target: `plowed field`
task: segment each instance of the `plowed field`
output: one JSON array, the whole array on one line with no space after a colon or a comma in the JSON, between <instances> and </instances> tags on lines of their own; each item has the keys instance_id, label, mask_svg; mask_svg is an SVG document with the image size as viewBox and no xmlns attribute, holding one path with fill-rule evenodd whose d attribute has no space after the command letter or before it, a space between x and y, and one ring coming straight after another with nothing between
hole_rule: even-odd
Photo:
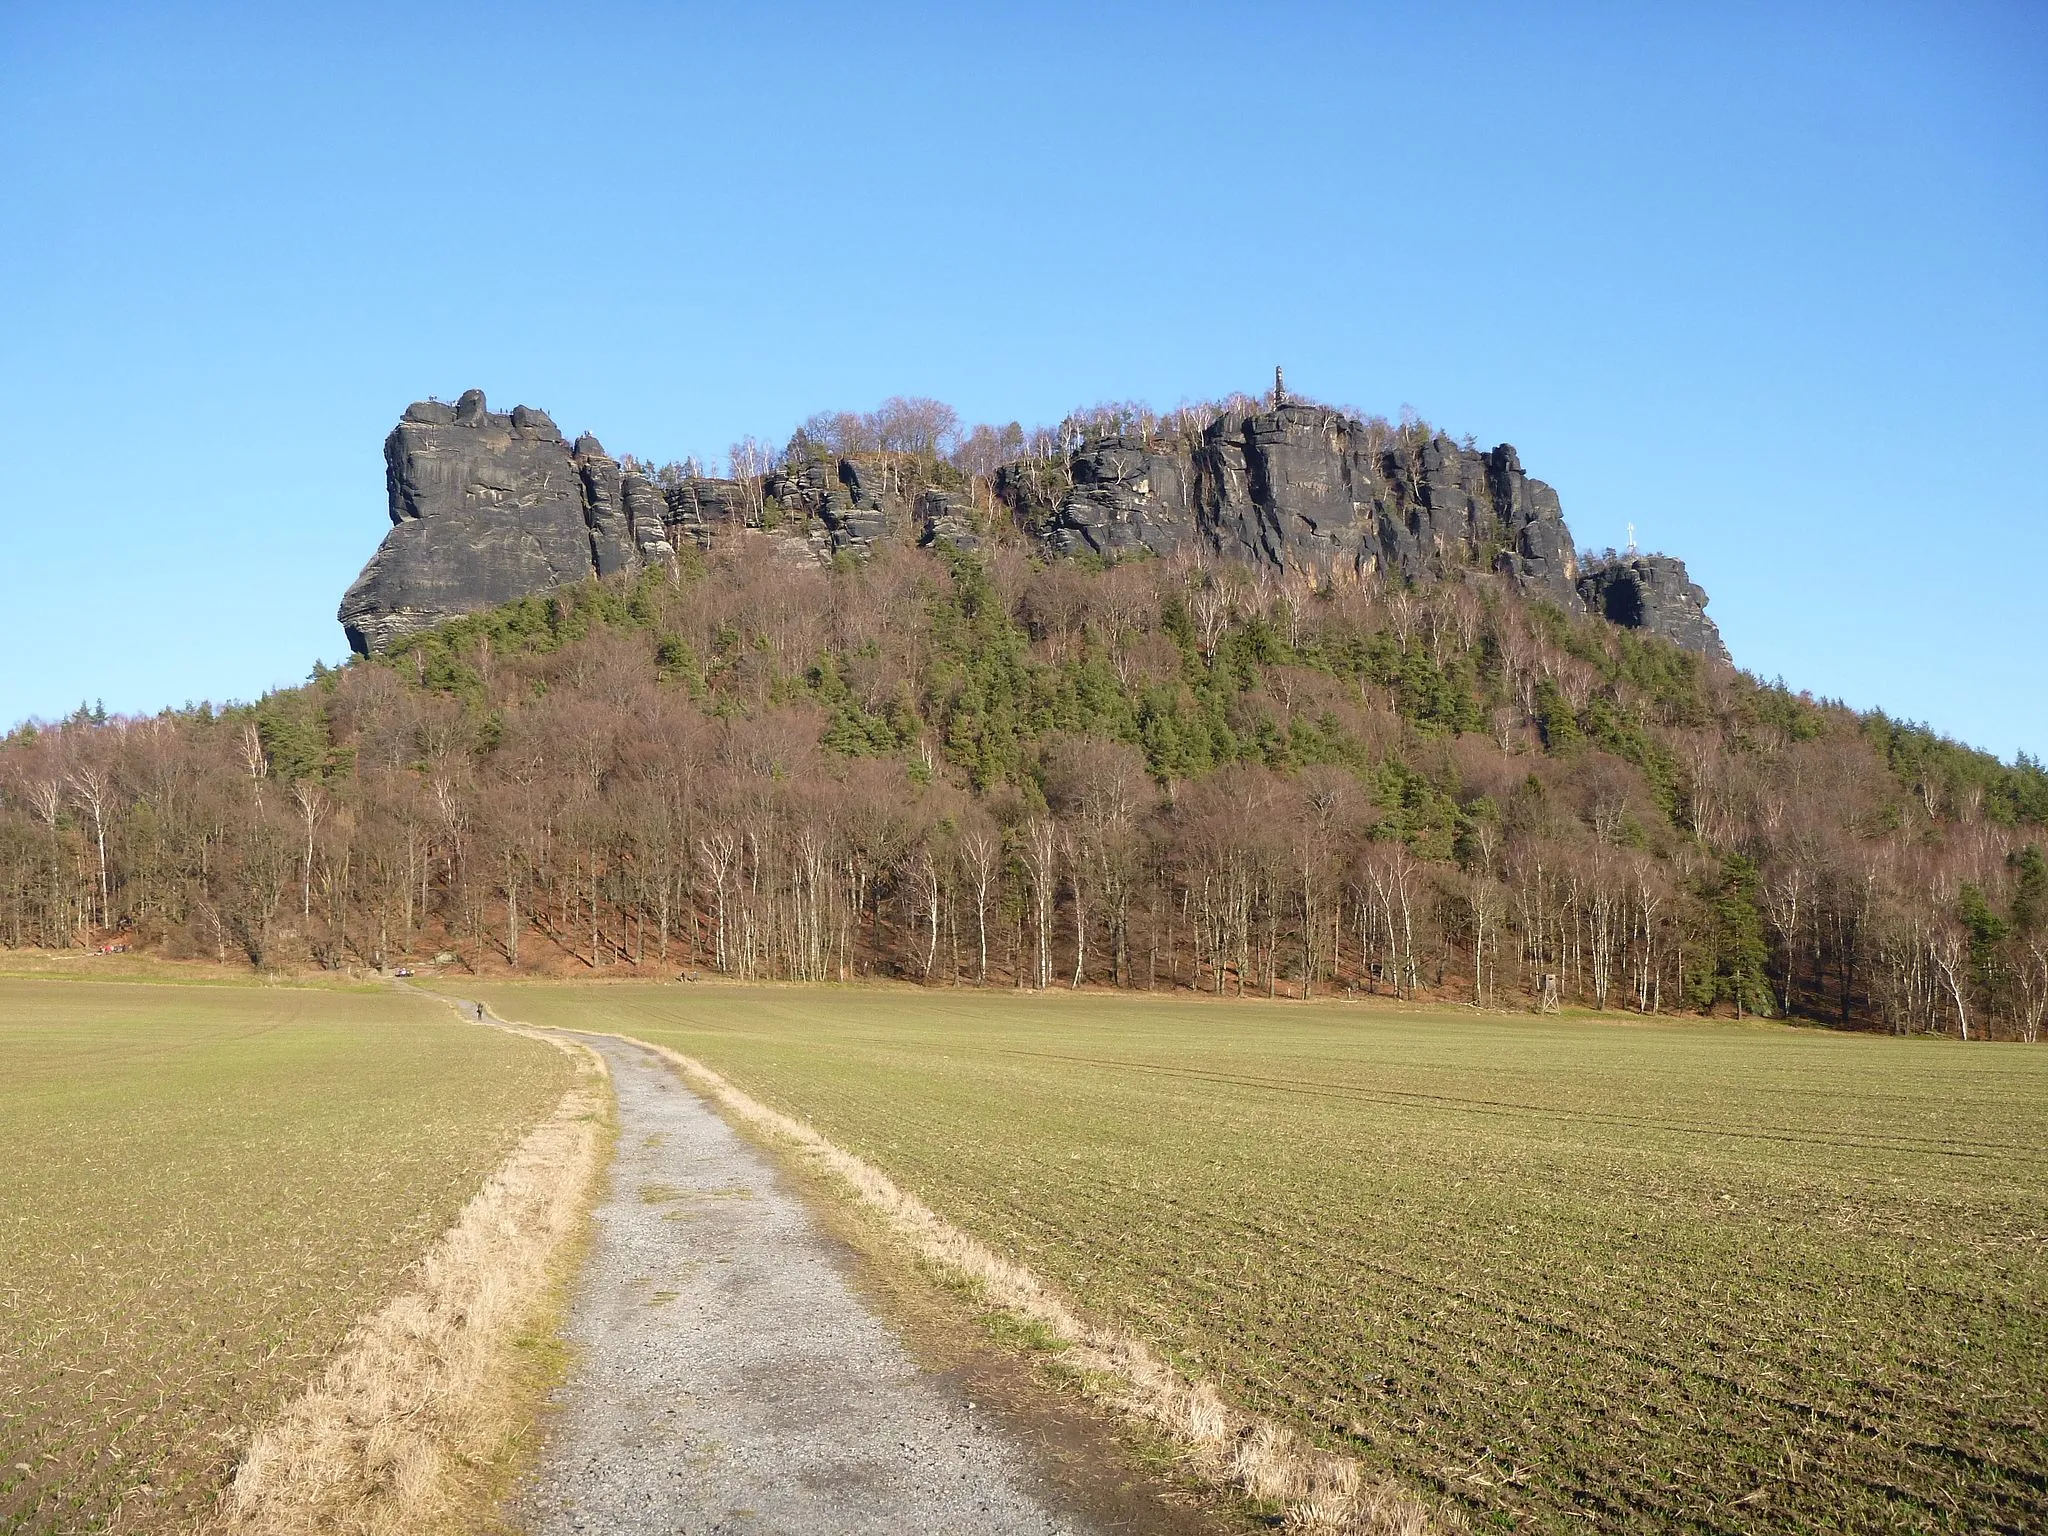
<instances>
[{"instance_id":1,"label":"plowed field","mask_svg":"<svg viewBox=\"0 0 2048 1536\"><path fill-rule=\"evenodd\" d=\"M2048 1051L1845 1036L1765 1025L1507 1018L1317 1006L833 990L699 988L673 985L482 988L508 1017L636 1034L686 1051L881 1166L944 1213L1257 1407L1463 1506L1477 1528L1561 1531L2037 1531L2048 1527Z\"/></svg>"},{"instance_id":2,"label":"plowed field","mask_svg":"<svg viewBox=\"0 0 2048 1536\"><path fill-rule=\"evenodd\" d=\"M0 1531L170 1530L211 1505L250 1431L319 1369L356 1318L377 1308L515 1142L567 1087L566 1058L544 1044L462 1024L440 1003L378 990L0 980Z\"/></svg>"}]
</instances>

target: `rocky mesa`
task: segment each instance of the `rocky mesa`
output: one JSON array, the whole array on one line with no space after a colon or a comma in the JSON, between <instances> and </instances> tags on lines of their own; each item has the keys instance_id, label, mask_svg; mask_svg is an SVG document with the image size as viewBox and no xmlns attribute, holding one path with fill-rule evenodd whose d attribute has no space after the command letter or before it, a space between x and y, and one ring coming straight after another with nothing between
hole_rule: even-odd
<instances>
[{"instance_id":1,"label":"rocky mesa","mask_svg":"<svg viewBox=\"0 0 2048 1536\"><path fill-rule=\"evenodd\" d=\"M764 556L826 562L896 540L973 549L992 539L1030 539L1048 556L1128 559L1197 552L1312 585L1372 579L1426 582L1491 571L1524 594L1726 658L1706 598L1676 558L1632 553L1581 565L1554 489L1526 474L1512 445L1484 450L1276 396L1270 406L1219 409L1196 427L1075 432L1052 451L999 464L978 482L941 458L899 454L835 454L798 434L778 464L739 480L647 471L611 458L593 436L567 442L546 413L523 406L500 415L473 389L452 405L432 400L411 405L384 444L391 530L342 601L339 617L357 653L384 652L409 634L470 612L588 578L675 559L677 549L749 533L764 541Z\"/></svg>"}]
</instances>

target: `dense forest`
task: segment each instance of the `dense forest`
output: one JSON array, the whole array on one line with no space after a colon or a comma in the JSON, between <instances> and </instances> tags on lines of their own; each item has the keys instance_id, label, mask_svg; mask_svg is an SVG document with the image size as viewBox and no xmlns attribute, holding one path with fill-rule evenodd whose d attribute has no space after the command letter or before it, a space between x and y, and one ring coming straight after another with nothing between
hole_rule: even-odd
<instances>
[{"instance_id":1,"label":"dense forest","mask_svg":"<svg viewBox=\"0 0 2048 1536\"><path fill-rule=\"evenodd\" d=\"M466 618L252 704L22 726L0 743L0 942L16 947L129 945L254 967L386 967L442 953L471 968L808 979L887 976L941 986L1188 988L1231 994L1431 996L1479 1005L1789 1015L1845 1026L2035 1040L2048 1007L2048 773L2025 756L2011 766L1880 714L1855 715L1651 638L1517 597L1479 569L1427 584L1292 586L1240 566L1182 557L1120 563L1044 560L1026 540L988 539L978 551L891 547L823 569L778 558L764 533L737 531L668 571L572 588Z\"/></svg>"}]
</instances>

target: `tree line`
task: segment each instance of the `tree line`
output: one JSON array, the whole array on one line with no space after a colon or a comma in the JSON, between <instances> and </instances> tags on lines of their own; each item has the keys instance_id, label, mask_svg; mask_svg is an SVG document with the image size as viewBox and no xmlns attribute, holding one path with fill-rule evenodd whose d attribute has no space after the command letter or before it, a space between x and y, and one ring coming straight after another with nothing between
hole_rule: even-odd
<instances>
[{"instance_id":1,"label":"tree line","mask_svg":"<svg viewBox=\"0 0 2048 1536\"><path fill-rule=\"evenodd\" d=\"M1855 1027L2036 1040L2048 1005L2048 775L2030 758L2006 765L1913 726L1790 693L1657 640L1521 599L1478 571L1420 589L1362 583L1311 590L1193 557L1103 566L1040 560L1018 543L969 554L886 547L862 564L799 572L761 557L748 534L665 572L569 589L464 619L250 705L22 726L0 743L0 943L54 948L124 942L241 965L389 966L446 951L473 968L834 980L886 975L935 986L1186 988L1231 995L1435 997L1491 1006L1790 1015Z\"/></svg>"}]
</instances>

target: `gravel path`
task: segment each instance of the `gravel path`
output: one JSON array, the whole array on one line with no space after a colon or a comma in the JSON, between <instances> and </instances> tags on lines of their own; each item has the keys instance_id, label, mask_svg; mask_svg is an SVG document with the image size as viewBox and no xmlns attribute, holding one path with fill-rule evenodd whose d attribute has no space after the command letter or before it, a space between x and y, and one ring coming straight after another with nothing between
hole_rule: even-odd
<instances>
[{"instance_id":1,"label":"gravel path","mask_svg":"<svg viewBox=\"0 0 2048 1536\"><path fill-rule=\"evenodd\" d=\"M577 1362L561 1391L538 1466L514 1507L534 1536L580 1533L989 1533L1081 1533L1089 1528L1044 1504L1026 1457L939 1379L920 1372L900 1343L851 1289L843 1256L760 1152L738 1137L656 1057L616 1039L582 1036L608 1059L617 1097L619 1143L565 1331Z\"/></svg>"}]
</instances>

